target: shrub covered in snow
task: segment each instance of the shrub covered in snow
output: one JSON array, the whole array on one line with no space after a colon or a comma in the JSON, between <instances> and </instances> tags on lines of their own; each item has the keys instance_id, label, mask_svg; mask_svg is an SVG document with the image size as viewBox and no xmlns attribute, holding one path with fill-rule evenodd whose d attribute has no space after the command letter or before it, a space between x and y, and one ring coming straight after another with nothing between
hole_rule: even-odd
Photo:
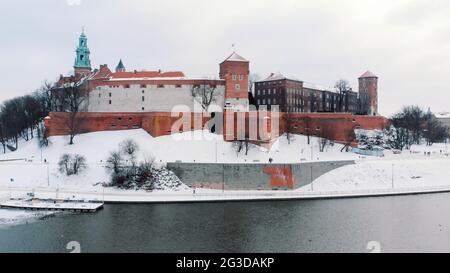
<instances>
[{"instance_id":1,"label":"shrub covered in snow","mask_svg":"<svg viewBox=\"0 0 450 273\"><path fill-rule=\"evenodd\" d=\"M112 151L108 157L106 166L111 172L111 179L109 186L125 189L147 190L148 191L169 189L176 190L184 185L175 174L163 167L157 167L153 157L146 157L143 161L137 162L137 152L139 149L138 144L130 139L121 142L119 151Z\"/></svg>"},{"instance_id":2,"label":"shrub covered in snow","mask_svg":"<svg viewBox=\"0 0 450 273\"><path fill-rule=\"evenodd\" d=\"M87 168L86 159L84 156L77 154L74 155L70 154L63 154L60 159L58 163L59 171L64 174L68 176L73 175L77 175L85 169Z\"/></svg>"}]
</instances>

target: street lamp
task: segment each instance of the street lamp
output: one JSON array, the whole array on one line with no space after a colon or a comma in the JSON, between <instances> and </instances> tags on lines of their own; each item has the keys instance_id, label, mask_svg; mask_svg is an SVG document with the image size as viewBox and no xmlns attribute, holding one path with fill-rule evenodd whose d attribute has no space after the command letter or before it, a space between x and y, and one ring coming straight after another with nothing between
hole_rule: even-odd
<instances>
[{"instance_id":1,"label":"street lamp","mask_svg":"<svg viewBox=\"0 0 450 273\"><path fill-rule=\"evenodd\" d=\"M391 175L392 181L392 189L394 189L394 164L392 164L392 177Z\"/></svg>"}]
</instances>

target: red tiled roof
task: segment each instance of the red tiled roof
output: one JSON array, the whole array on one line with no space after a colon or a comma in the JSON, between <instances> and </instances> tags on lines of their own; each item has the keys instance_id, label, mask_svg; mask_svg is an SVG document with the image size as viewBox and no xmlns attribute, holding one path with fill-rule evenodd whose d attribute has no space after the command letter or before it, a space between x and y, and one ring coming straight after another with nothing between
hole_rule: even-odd
<instances>
[{"instance_id":1,"label":"red tiled roof","mask_svg":"<svg viewBox=\"0 0 450 273\"><path fill-rule=\"evenodd\" d=\"M113 78L164 78L180 78L185 77L184 73L180 71L163 72L157 71L132 71L130 72L116 72L111 74L112 79Z\"/></svg>"}]
</instances>

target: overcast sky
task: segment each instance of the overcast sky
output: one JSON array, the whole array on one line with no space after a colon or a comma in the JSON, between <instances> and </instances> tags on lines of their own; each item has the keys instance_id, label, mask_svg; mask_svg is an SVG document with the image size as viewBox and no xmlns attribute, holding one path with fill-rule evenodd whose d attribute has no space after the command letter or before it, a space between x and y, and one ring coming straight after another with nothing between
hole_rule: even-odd
<instances>
[{"instance_id":1,"label":"overcast sky","mask_svg":"<svg viewBox=\"0 0 450 273\"><path fill-rule=\"evenodd\" d=\"M357 78L368 69L379 76L379 105L381 114L389 115L405 104L417 104L435 111L450 111L450 1L444 0L415 1L389 0L324 0L296 1L194 0L184 1L120 0L0 0L0 101L31 92L40 86L44 80L55 80L61 73L66 74L71 71L75 56L74 50L83 25L86 29L93 68L106 63L113 69L121 57L128 70L142 69L183 70L188 77L217 76L219 63L230 54L234 42L236 52L250 60L251 72L265 77L271 72L279 71L288 76L294 76L304 81L330 86L340 78L348 79L357 90Z\"/></svg>"}]
</instances>

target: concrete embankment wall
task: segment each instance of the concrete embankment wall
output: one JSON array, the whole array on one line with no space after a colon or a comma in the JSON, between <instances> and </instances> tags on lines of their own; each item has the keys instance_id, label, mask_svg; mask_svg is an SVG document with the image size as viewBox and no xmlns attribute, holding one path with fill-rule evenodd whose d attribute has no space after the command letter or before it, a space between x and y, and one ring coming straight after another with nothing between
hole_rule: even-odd
<instances>
[{"instance_id":1,"label":"concrete embankment wall","mask_svg":"<svg viewBox=\"0 0 450 273\"><path fill-rule=\"evenodd\" d=\"M203 188L237 190L280 190L297 189L310 183L322 175L337 168L356 163L353 161L330 161L328 162L318 162L291 164L247 164L197 163L185 163L179 162L171 163L167 163L167 167L175 173L180 178L182 182L192 187Z\"/></svg>"}]
</instances>

